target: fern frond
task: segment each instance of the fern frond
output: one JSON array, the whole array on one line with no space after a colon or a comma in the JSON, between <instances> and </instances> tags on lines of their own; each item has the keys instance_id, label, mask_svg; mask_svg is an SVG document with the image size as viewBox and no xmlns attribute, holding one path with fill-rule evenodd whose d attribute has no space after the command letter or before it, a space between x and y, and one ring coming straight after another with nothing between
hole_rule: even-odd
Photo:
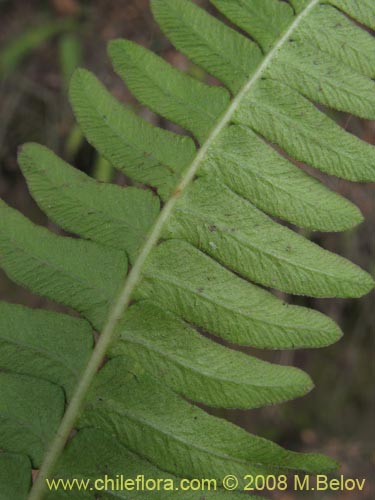
<instances>
[{"instance_id":1,"label":"fern frond","mask_svg":"<svg viewBox=\"0 0 375 500\"><path fill-rule=\"evenodd\" d=\"M111 304L115 299L119 288L126 275L127 269L127 260L125 252L103 247L93 242L54 235L44 228L33 224L17 211L9 207L1 200L0 205L1 216L0 221L1 259L3 270L17 283L27 287L35 293L52 299L76 310L92 322L95 328L101 330Z\"/></svg>"},{"instance_id":2,"label":"fern frond","mask_svg":"<svg viewBox=\"0 0 375 500\"><path fill-rule=\"evenodd\" d=\"M249 408L281 402L307 393L313 385L309 377L297 369L269 364L221 345L201 334L205 331L233 343L271 349L313 348L328 345L340 339L341 331L333 321L314 310L288 305L260 286L319 297L359 297L374 288L372 277L344 258L328 252L269 217L275 216L304 228L333 231L351 228L363 220L358 208L294 165L299 160L332 175L355 181L375 180L375 149L339 127L317 104L373 119L375 106L374 38L348 16L374 29L375 9L371 0L291 0L288 4L277 0L212 0L213 5L252 38L229 27L188 0L152 0L152 10L161 28L180 52L220 81L223 86L210 86L193 79L145 49L125 41L112 41L109 50L115 68L139 102L193 134L194 139L154 127L117 102L90 72L78 69L71 81L70 97L76 117L89 142L113 165L134 181L156 188L159 198L147 190L101 184L58 159L51 151L32 143L23 147L18 158L32 194L43 211L62 228L81 238L53 235L1 202L0 243L1 266L14 281L81 314L84 319L2 304L0 326L0 384L4 389L0 398L0 462L9 463L10 477L0 477L0 491L18 492L24 499L32 466L41 470L28 498L36 500L43 498L46 477L91 478L121 472L152 477L214 477L221 481L226 474L271 473L296 470L314 473L332 470L337 463L318 454L297 454L210 415L185 399L214 406ZM172 491L170 498L198 500L202 493ZM237 493L215 492L206 496L214 500L242 498ZM8 483L17 466L22 477L17 487ZM48 499L66 498L66 492L48 492ZM102 331L93 348L92 330ZM83 493L82 498L95 499L95 491ZM169 493L159 491L154 498L169 498Z\"/></svg>"},{"instance_id":3,"label":"fern frond","mask_svg":"<svg viewBox=\"0 0 375 500\"><path fill-rule=\"evenodd\" d=\"M181 173L192 161L196 152L194 144L190 138L177 135L151 125L120 104L104 88L93 75L84 70L77 70L71 81L70 90L71 101L77 118L88 139L110 163L123 171L127 175L135 180L157 188L162 198L168 198L175 187Z\"/></svg>"},{"instance_id":4,"label":"fern frond","mask_svg":"<svg viewBox=\"0 0 375 500\"><path fill-rule=\"evenodd\" d=\"M92 330L90 326L86 321L66 315L40 310L32 310L22 306L0 302L0 365L3 370L46 380L62 387L66 395L66 399L70 400L71 396L91 353L93 347Z\"/></svg>"},{"instance_id":5,"label":"fern frond","mask_svg":"<svg viewBox=\"0 0 375 500\"><path fill-rule=\"evenodd\" d=\"M64 393L61 387L45 380L7 372L0 372L0 378L1 394L0 399L1 423L0 438L2 448L20 454L28 456L35 468L40 468L47 445L53 438L57 431L64 412Z\"/></svg>"},{"instance_id":6,"label":"fern frond","mask_svg":"<svg viewBox=\"0 0 375 500\"><path fill-rule=\"evenodd\" d=\"M324 315L301 307L287 305L270 293L234 275L212 259L189 244L180 240L171 240L159 245L154 251L143 273L143 279L135 293L135 298L149 299L163 308L168 303L167 309L181 316L189 322L225 338L231 342L263 348L280 348L317 347L335 342L342 335L337 325ZM171 252L175 256L172 262L170 258ZM189 267L185 266L188 258Z\"/></svg>"},{"instance_id":7,"label":"fern frond","mask_svg":"<svg viewBox=\"0 0 375 500\"><path fill-rule=\"evenodd\" d=\"M209 86L176 69L154 53L132 42L124 40L116 40L109 43L109 51L115 70L126 82L131 91L141 103L160 115L179 125L183 128L193 133L196 138L202 143L210 133L212 127L225 111L229 103L229 94L224 88Z\"/></svg>"},{"instance_id":8,"label":"fern frond","mask_svg":"<svg viewBox=\"0 0 375 500\"><path fill-rule=\"evenodd\" d=\"M118 338L109 351L109 357L130 356L141 366L147 366L147 371L177 392L192 400L201 402L211 406L231 408L252 408L287 400L305 394L312 389L312 382L305 373L295 368L275 365L224 347L206 338L188 324L172 313L164 311L148 301L141 301L129 309L118 328Z\"/></svg>"},{"instance_id":9,"label":"fern frond","mask_svg":"<svg viewBox=\"0 0 375 500\"><path fill-rule=\"evenodd\" d=\"M163 463L166 470L174 470L181 478L185 473L190 477L216 477L219 481L229 471L241 478L250 470L255 474L266 474L272 471L303 470L314 474L320 470L330 471L335 465L331 460L320 455L290 452L265 439L249 434L242 429L224 420L210 415L180 398L153 378L131 366L122 358L117 358L106 365L99 374L88 398L86 410L78 421L78 426L98 428L118 437L119 441L131 450L136 451L153 463Z\"/></svg>"},{"instance_id":10,"label":"fern frond","mask_svg":"<svg viewBox=\"0 0 375 500\"><path fill-rule=\"evenodd\" d=\"M156 21L177 49L188 56L190 60L217 78L233 93L238 92L261 62L262 54L259 48L247 38L224 24L191 2L182 0L164 0L151 2L152 12Z\"/></svg>"},{"instance_id":11,"label":"fern frond","mask_svg":"<svg viewBox=\"0 0 375 500\"><path fill-rule=\"evenodd\" d=\"M372 29L375 29L375 8L372 0L328 0L326 3L330 4L357 21L366 26ZM310 0L290 0L297 13L301 12L308 4Z\"/></svg>"},{"instance_id":12,"label":"fern frond","mask_svg":"<svg viewBox=\"0 0 375 500\"><path fill-rule=\"evenodd\" d=\"M313 244L293 231L278 224L248 202L239 197L223 184L211 177L197 180L194 185L177 204L164 233L165 237L186 240L229 268L252 281L287 292L315 296L334 296L338 297L361 296L372 288L372 279L364 272L344 259L330 253Z\"/></svg>"},{"instance_id":13,"label":"fern frond","mask_svg":"<svg viewBox=\"0 0 375 500\"><path fill-rule=\"evenodd\" d=\"M245 0L210 0L212 4L237 26L247 33L251 35L264 51L267 52L288 27L293 20L293 9L287 2L277 2L273 0L255 0L248 2Z\"/></svg>"},{"instance_id":14,"label":"fern frond","mask_svg":"<svg viewBox=\"0 0 375 500\"><path fill-rule=\"evenodd\" d=\"M136 478L140 471L146 481L150 479L155 481L159 479L167 481L178 481L177 477L159 469L146 460L130 451L115 438L97 429L86 429L79 431L75 439L70 442L62 459L59 474L64 478L71 478L73 470L78 476L88 478L93 480L97 479L97 473L93 472L98 470L98 464L102 473L115 478L119 471L127 471L128 478ZM197 500L197 492L166 489L165 491L152 491L152 498L156 500ZM203 492L206 500L243 500L243 495L239 493L222 491L208 491ZM53 495L46 498L63 499L69 498L69 493L61 491L58 497ZM131 496L137 500L144 498L144 493L134 490ZM104 500L110 500L113 495L102 492ZM251 500L263 500L258 496L250 495Z\"/></svg>"},{"instance_id":15,"label":"fern frond","mask_svg":"<svg viewBox=\"0 0 375 500\"><path fill-rule=\"evenodd\" d=\"M267 79L260 82L252 93L248 93L244 98L243 105L239 107L234 117L234 121L239 124L249 126L269 140L283 148L287 153L297 160L305 162L329 174L353 181L375 181L375 155L373 147L346 132L320 111L308 100L277 80ZM288 133L292 129L294 134Z\"/></svg>"},{"instance_id":16,"label":"fern frond","mask_svg":"<svg viewBox=\"0 0 375 500\"><path fill-rule=\"evenodd\" d=\"M137 254L149 230L160 211L160 203L157 197L152 195L149 191L133 188L122 189L118 186L96 182L91 178L68 165L48 149L36 144L28 144L23 146L19 156L19 163L27 180L29 189L35 199L46 214L56 223L66 230L93 241L126 252L131 262L135 260Z\"/></svg>"},{"instance_id":17,"label":"fern frond","mask_svg":"<svg viewBox=\"0 0 375 500\"><path fill-rule=\"evenodd\" d=\"M31 482L31 463L29 458L25 455L21 455L13 453L4 453L0 453L0 495L4 498L16 498L22 499L27 497Z\"/></svg>"},{"instance_id":18,"label":"fern frond","mask_svg":"<svg viewBox=\"0 0 375 500\"><path fill-rule=\"evenodd\" d=\"M266 213L280 218L304 228L325 231L336 231L348 229L356 225L362 221L362 216L358 208L341 196L330 190L316 179L309 175L276 152L271 148L255 133L247 127L231 125L222 134L208 154L201 171L202 175L209 174L218 178L230 189L249 201Z\"/></svg>"}]
</instances>

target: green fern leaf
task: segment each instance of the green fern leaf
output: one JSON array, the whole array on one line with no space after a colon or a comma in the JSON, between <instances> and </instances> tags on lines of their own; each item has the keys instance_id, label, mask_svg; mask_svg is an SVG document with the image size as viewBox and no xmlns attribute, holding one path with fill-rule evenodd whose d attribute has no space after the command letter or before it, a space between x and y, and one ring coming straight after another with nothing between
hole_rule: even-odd
<instances>
[{"instance_id":1,"label":"green fern leaf","mask_svg":"<svg viewBox=\"0 0 375 500\"><path fill-rule=\"evenodd\" d=\"M345 13L369 28L375 29L375 10L374 3L370 0L329 0L329 3L341 10ZM297 2L301 0L295 0Z\"/></svg>"},{"instance_id":2,"label":"green fern leaf","mask_svg":"<svg viewBox=\"0 0 375 500\"><path fill-rule=\"evenodd\" d=\"M56 477L70 479L74 473L80 477L94 481L98 478L98 466L102 475L106 474L111 477L116 477L119 471L127 471L128 478L136 478L141 471L145 481L149 480L156 481L160 479L164 481L173 481L174 486L179 484L177 477L159 469L146 460L131 452L114 437L100 430L94 429L85 429L78 432L69 445L64 455L57 473ZM156 490L151 493L153 500L198 500L201 496L191 491L173 490L160 491ZM206 490L203 497L208 500L243 500L243 495L235 492L217 491ZM71 497L71 493L60 490L47 496L46 499L61 500ZM132 498L141 500L145 498L144 493L134 489L132 493ZM87 492L78 498L87 499L95 499L96 492ZM113 493L100 492L101 498L105 500L110 500L114 498ZM252 500L263 500L258 496L245 496Z\"/></svg>"},{"instance_id":3,"label":"green fern leaf","mask_svg":"<svg viewBox=\"0 0 375 500\"><path fill-rule=\"evenodd\" d=\"M118 337L109 352L110 357L130 356L138 362L140 366L147 366L147 371L165 383L175 391L192 400L204 403L211 406L219 406L229 408L249 408L271 404L302 395L312 389L312 382L306 374L294 368L274 365L226 348L208 339L200 334L188 324L169 312L164 311L145 301L130 308L119 326Z\"/></svg>"},{"instance_id":4,"label":"green fern leaf","mask_svg":"<svg viewBox=\"0 0 375 500\"><path fill-rule=\"evenodd\" d=\"M163 198L167 198L175 186L180 174L191 162L195 153L195 147L192 140L152 126L118 103L104 88L92 74L83 70L77 70L72 79L70 89L71 102L77 118L88 139L111 164L124 171L127 175L135 180L156 187Z\"/></svg>"},{"instance_id":5,"label":"green fern leaf","mask_svg":"<svg viewBox=\"0 0 375 500\"><path fill-rule=\"evenodd\" d=\"M134 260L160 210L159 200L149 192L140 189L132 188L123 189L117 186L99 183L65 163L50 151L36 144L28 144L23 147L19 155L19 162L34 198L50 219L66 230L101 244L127 252L130 262Z\"/></svg>"},{"instance_id":6,"label":"green fern leaf","mask_svg":"<svg viewBox=\"0 0 375 500\"><path fill-rule=\"evenodd\" d=\"M299 235L275 222L213 178L195 181L194 185L178 203L164 234L168 238L184 239L241 275L255 282L287 292L315 296L361 296L372 288L372 279L357 267L347 261L320 248Z\"/></svg>"},{"instance_id":7,"label":"green fern leaf","mask_svg":"<svg viewBox=\"0 0 375 500\"><path fill-rule=\"evenodd\" d=\"M0 302L0 369L49 381L64 388L68 401L71 396L92 351L92 343L91 327L83 320L66 315L40 310L34 310L21 306Z\"/></svg>"},{"instance_id":8,"label":"green fern leaf","mask_svg":"<svg viewBox=\"0 0 375 500\"><path fill-rule=\"evenodd\" d=\"M55 477L95 479L104 474L117 474L119 464L128 475L160 478L211 477L221 482L225 475L267 474L295 470L315 473L333 470L337 464L325 456L291 452L206 413L183 398L213 406L248 408L272 404L305 394L312 386L309 376L294 368L273 365L228 348L204 336L205 332L233 343L271 349L317 348L338 341L342 332L332 320L315 311L287 304L254 283L287 292L322 297L358 297L373 289L374 280L355 265L305 240L302 236L268 217L280 218L304 228L335 231L351 228L363 219L358 208L292 164L300 160L324 172L355 181L375 180L375 149L339 127L317 104L369 118L374 117L374 39L347 15L374 29L375 9L371 0L291 0L289 4L275 0L211 0L214 5L245 33L232 29L188 0L152 0L152 10L163 31L188 58L219 80L223 86L209 86L178 70L145 49L125 41L113 41L109 50L116 70L142 104L193 134L196 140L152 126L116 101L95 77L85 70L77 70L70 84L70 97L77 119L88 140L113 167L121 170L133 181L155 189L160 198L146 189L100 184L56 157L51 151L32 143L23 147L18 158L35 201L51 220L77 237L57 235L35 225L1 201L0 254L2 269L16 282L81 314L85 319L0 303L0 386L0 463L10 464L9 479L0 475L0 494L26 496L32 466L41 469L28 499L40 500L45 492L45 479ZM202 492L162 492L154 497L199 500ZM239 499L238 494L219 491L206 495L211 500ZM50 500L67 497L63 490L47 493ZM10 484L17 466L21 474L17 485ZM81 498L95 499L96 491L83 491ZM92 330L101 331L94 348ZM137 492L136 498L148 498L148 494Z\"/></svg>"},{"instance_id":9,"label":"green fern leaf","mask_svg":"<svg viewBox=\"0 0 375 500\"><path fill-rule=\"evenodd\" d=\"M315 230L328 231L335 231L347 229L361 222L362 216L357 208L347 200L327 188L317 180L306 174L271 148L249 128L232 125L226 129L210 150L202 167L202 174L210 174L218 178L232 190L252 203L265 212L288 221L299 226Z\"/></svg>"},{"instance_id":10,"label":"green fern leaf","mask_svg":"<svg viewBox=\"0 0 375 500\"><path fill-rule=\"evenodd\" d=\"M31 463L27 456L10 453L6 453L0 452L0 498L5 500L9 498L20 499L26 498L31 484Z\"/></svg>"},{"instance_id":11,"label":"green fern leaf","mask_svg":"<svg viewBox=\"0 0 375 500\"><path fill-rule=\"evenodd\" d=\"M168 36L175 47L190 58L194 63L201 67L224 83L232 93L237 92L247 80L261 61L262 54L258 47L248 39L214 18L191 2L182 0L160 0L151 2L152 11L156 20L162 29Z\"/></svg>"},{"instance_id":12,"label":"green fern leaf","mask_svg":"<svg viewBox=\"0 0 375 500\"><path fill-rule=\"evenodd\" d=\"M336 324L322 314L304 308L286 305L270 293L243 280L228 271L213 260L187 243L176 240L171 240L160 245L156 248L144 271L144 278L136 292L135 298L149 299L161 307L168 303L168 309L183 317L187 321L216 334L234 343L265 348L321 347L337 341L341 334ZM174 256L174 261L170 260L171 252ZM187 258L191 266L186 267Z\"/></svg>"},{"instance_id":13,"label":"green fern leaf","mask_svg":"<svg viewBox=\"0 0 375 500\"><path fill-rule=\"evenodd\" d=\"M319 50L319 55L323 52L345 65L347 65L354 69L356 73L369 77L373 77L375 73L375 40L368 32L360 28L342 13L332 6L326 5L321 5L309 16L308 16L294 34L293 39L301 43L307 44L311 47Z\"/></svg>"},{"instance_id":14,"label":"green fern leaf","mask_svg":"<svg viewBox=\"0 0 375 500\"><path fill-rule=\"evenodd\" d=\"M204 142L216 122L225 111L229 102L229 93L221 87L208 86L177 70L162 59L149 51L134 43L124 40L117 40L109 43L109 53L115 69L124 80L131 91L140 102L162 116L174 122L194 134L200 142Z\"/></svg>"},{"instance_id":15,"label":"green fern leaf","mask_svg":"<svg viewBox=\"0 0 375 500\"><path fill-rule=\"evenodd\" d=\"M11 450L16 453L27 455L32 461L34 468L39 468L42 462L43 457L49 445L57 430L64 411L64 397L63 390L58 386L44 380L12 373L0 372L0 384L1 388L0 401L0 437L1 447L6 450Z\"/></svg>"},{"instance_id":16,"label":"green fern leaf","mask_svg":"<svg viewBox=\"0 0 375 500\"><path fill-rule=\"evenodd\" d=\"M264 51L268 51L287 28L289 24L293 21L293 11L289 3L277 2L273 0L254 0L250 1L242 0L210 0L213 5L223 13L226 17L253 37L259 44Z\"/></svg>"},{"instance_id":17,"label":"green fern leaf","mask_svg":"<svg viewBox=\"0 0 375 500\"><path fill-rule=\"evenodd\" d=\"M267 74L270 78L283 82L307 97L317 102L341 111L348 112L369 119L375 119L375 82L370 78L355 71L340 61L315 47L311 47L308 43L302 43L298 41L289 44L287 48L280 52L277 63L272 66Z\"/></svg>"},{"instance_id":18,"label":"green fern leaf","mask_svg":"<svg viewBox=\"0 0 375 500\"><path fill-rule=\"evenodd\" d=\"M226 421L207 414L198 408L184 401L155 380L131 367L130 371L123 359L119 358L108 363L97 378L78 426L97 428L115 436L120 443L168 471L174 470L181 478L185 473L190 477L210 477L220 480L227 474L234 474L240 478L245 476L250 471L253 475L301 469L313 473L332 470L337 466L334 461L321 455L307 455L287 451L269 441L249 434Z\"/></svg>"},{"instance_id":19,"label":"green fern leaf","mask_svg":"<svg viewBox=\"0 0 375 500\"><path fill-rule=\"evenodd\" d=\"M373 147L343 130L304 97L284 84L269 78L260 82L256 87L246 94L242 103L235 114L234 121L240 124L249 126L270 141L277 144L296 160L305 162L329 174L353 181L375 181L375 153ZM288 131L293 130L293 135Z\"/></svg>"},{"instance_id":20,"label":"green fern leaf","mask_svg":"<svg viewBox=\"0 0 375 500\"><path fill-rule=\"evenodd\" d=\"M1 202L0 235L1 246L0 253L2 267L14 281L29 288L35 293L49 297L54 300L75 309L92 322L95 328L101 329L111 303L114 299L127 271L127 262L125 253L117 250L105 248L91 242L66 237L62 238L52 234L44 228L34 225L18 212Z\"/></svg>"}]
</instances>

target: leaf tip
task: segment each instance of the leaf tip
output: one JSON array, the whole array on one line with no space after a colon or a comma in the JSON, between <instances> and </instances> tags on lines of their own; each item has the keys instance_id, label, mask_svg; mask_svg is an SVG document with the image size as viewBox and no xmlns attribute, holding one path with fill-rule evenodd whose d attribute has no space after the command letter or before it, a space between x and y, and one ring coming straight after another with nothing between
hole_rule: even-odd
<instances>
[{"instance_id":1,"label":"leaf tip","mask_svg":"<svg viewBox=\"0 0 375 500\"><path fill-rule=\"evenodd\" d=\"M89 72L83 68L77 68L73 73L71 79L71 83L74 81L76 81L84 76L84 75Z\"/></svg>"},{"instance_id":2,"label":"leaf tip","mask_svg":"<svg viewBox=\"0 0 375 500\"><path fill-rule=\"evenodd\" d=\"M339 469L340 465L340 464L337 460L332 458L332 457L320 454L316 454L321 464L321 469L324 473L328 473L333 472Z\"/></svg>"},{"instance_id":3,"label":"leaf tip","mask_svg":"<svg viewBox=\"0 0 375 500\"><path fill-rule=\"evenodd\" d=\"M21 167L21 169L24 165L25 160L27 160L32 152L36 149L42 148L42 146L37 143L33 142L28 142L18 146L17 151L17 158L18 162Z\"/></svg>"},{"instance_id":4,"label":"leaf tip","mask_svg":"<svg viewBox=\"0 0 375 500\"><path fill-rule=\"evenodd\" d=\"M336 471L340 466L339 462L331 457L320 453L313 453L304 455L304 461L302 469L306 472L310 474L327 474Z\"/></svg>"},{"instance_id":5,"label":"leaf tip","mask_svg":"<svg viewBox=\"0 0 375 500\"><path fill-rule=\"evenodd\" d=\"M81 85L83 81L90 77L91 75L90 71L87 70L83 68L77 68L73 73L69 83L69 93L70 97L71 95L72 90L76 89L78 85Z\"/></svg>"},{"instance_id":6,"label":"leaf tip","mask_svg":"<svg viewBox=\"0 0 375 500\"><path fill-rule=\"evenodd\" d=\"M90 71L83 68L77 68L73 73L69 83L69 90L68 88L69 99L74 111L76 110L77 101L80 101L82 98L82 94L88 92L87 88L86 88L89 83L88 81L89 79L93 80L93 76Z\"/></svg>"},{"instance_id":7,"label":"leaf tip","mask_svg":"<svg viewBox=\"0 0 375 500\"><path fill-rule=\"evenodd\" d=\"M306 373L305 374L305 394L308 394L314 390L315 386L315 384L311 377Z\"/></svg>"},{"instance_id":8,"label":"leaf tip","mask_svg":"<svg viewBox=\"0 0 375 500\"><path fill-rule=\"evenodd\" d=\"M365 295L369 293L374 290L375 286L375 281L373 277L370 274L366 273L366 276L365 285L364 285L366 290L365 293Z\"/></svg>"},{"instance_id":9,"label":"leaf tip","mask_svg":"<svg viewBox=\"0 0 375 500\"><path fill-rule=\"evenodd\" d=\"M117 50L126 48L130 42L127 40L119 38L117 38L109 41L107 45L107 50L108 54L112 57L117 51Z\"/></svg>"},{"instance_id":10,"label":"leaf tip","mask_svg":"<svg viewBox=\"0 0 375 500\"><path fill-rule=\"evenodd\" d=\"M351 298L359 298L368 294L375 288L375 281L373 277L367 272L361 269L360 268L358 275L357 287L353 287L352 292L349 296Z\"/></svg>"},{"instance_id":11,"label":"leaf tip","mask_svg":"<svg viewBox=\"0 0 375 500\"><path fill-rule=\"evenodd\" d=\"M324 316L328 322L326 325L327 327L326 331L326 335L322 338L322 343L318 346L321 347L327 347L336 343L341 340L344 334L343 332L337 323L331 319L325 316Z\"/></svg>"},{"instance_id":12,"label":"leaf tip","mask_svg":"<svg viewBox=\"0 0 375 500\"><path fill-rule=\"evenodd\" d=\"M364 221L364 217L361 211L358 207L353 204L352 207L351 214L351 218L348 222L348 229L354 228L360 224Z\"/></svg>"}]
</instances>

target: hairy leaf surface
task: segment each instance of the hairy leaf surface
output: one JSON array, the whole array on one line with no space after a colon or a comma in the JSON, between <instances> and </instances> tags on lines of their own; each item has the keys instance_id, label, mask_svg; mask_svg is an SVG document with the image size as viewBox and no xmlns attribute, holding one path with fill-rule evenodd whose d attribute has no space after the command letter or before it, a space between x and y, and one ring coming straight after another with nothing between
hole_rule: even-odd
<instances>
[{"instance_id":1,"label":"hairy leaf surface","mask_svg":"<svg viewBox=\"0 0 375 500\"><path fill-rule=\"evenodd\" d=\"M195 152L194 144L192 140L155 127L140 118L127 108L119 104L91 73L79 69L72 78L70 89L71 102L77 118L88 139L111 164L122 170L134 180L155 186L159 191L162 197L167 197L177 181L179 173L190 163Z\"/></svg>"},{"instance_id":2,"label":"hairy leaf surface","mask_svg":"<svg viewBox=\"0 0 375 500\"><path fill-rule=\"evenodd\" d=\"M155 380L146 375L127 371L127 365L120 358L107 364L98 377L79 425L98 428L116 436L121 443L133 450L138 450L142 456L171 473L181 475L186 474L190 477L216 477L219 481L229 473L244 477L250 469L254 474L265 474L277 471L292 469L301 469L314 473L320 470L330 470L335 467L335 462L321 455L307 455L287 451L271 442L252 435L222 419L211 416L198 408L184 401ZM118 382L126 380L126 385Z\"/></svg>"},{"instance_id":3,"label":"hairy leaf surface","mask_svg":"<svg viewBox=\"0 0 375 500\"><path fill-rule=\"evenodd\" d=\"M161 58L137 44L123 40L110 42L109 51L115 69L124 80L131 91L140 102L162 116L174 122L192 133L203 143L215 123L225 111L229 101L229 94L221 87L216 87L205 85L184 73L174 68Z\"/></svg>"},{"instance_id":4,"label":"hairy leaf surface","mask_svg":"<svg viewBox=\"0 0 375 500\"><path fill-rule=\"evenodd\" d=\"M108 476L112 478L122 474L127 478L136 478L141 471L145 481L150 480L156 481L160 478L162 487L166 485L166 490L156 490L148 492L148 498L159 500L202 500L202 492L196 492L189 490L185 491L170 489L169 481L173 481L173 485L179 485L179 480L185 478L179 478L159 469L148 461L131 452L116 437L97 429L84 429L77 434L69 445L57 470L56 477L71 478L73 474L77 474L82 478L94 480L98 479L98 474L102 477ZM206 490L203 497L208 500L243 500L243 495L235 492L217 491ZM114 491L108 492L100 491L101 498L105 500L112 500L116 498L127 499L128 492ZM48 499L56 500L69 498L71 494L60 489L58 493L47 495ZM97 493L93 491L81 494L76 498L83 499L97 499ZM135 489L132 492L132 498L139 499L146 498L143 492ZM258 496L245 497L254 500L263 500Z\"/></svg>"},{"instance_id":5,"label":"hairy leaf surface","mask_svg":"<svg viewBox=\"0 0 375 500\"><path fill-rule=\"evenodd\" d=\"M321 473L335 469L335 461L317 454L297 454L211 415L185 399L212 406L247 408L276 403L305 394L313 387L309 376L294 368L274 365L219 344L218 337L230 343L269 349L315 348L331 344L342 336L339 326L319 312L282 301L270 289L316 297L359 297L373 289L374 279L359 267L305 239L297 228L334 232L354 227L363 217L352 203L323 185L300 162L337 177L359 182L375 180L375 148L347 132L332 119L339 110L369 119L375 116L375 44L373 35L357 22L374 29L375 7L372 0L212 0L213 6L233 24L228 25L188 0L151 0L151 8L160 27L177 49L203 70L202 82L168 64L163 58L132 42L116 40L108 48L115 69L141 104L194 136L157 128L117 101L89 71L79 69L72 78L69 95L82 132L105 160L125 174L128 187L101 184L57 158L53 152L32 143L21 148L19 160L34 199L50 219L74 236L59 235L34 224L1 201L0 238L0 264L11 279L33 292L69 307L65 315L28 309L23 306L0 304L0 450L0 464L8 463L11 480L17 465L21 476L16 486L0 475L0 493L22 496L30 480L30 464L40 470L28 500L42 500L47 477L80 477L92 479L104 474L125 473L150 477L211 477L220 480L227 474L298 472ZM200 500L204 492L157 492L153 497ZM211 500L239 499L238 493L208 492ZM128 498L128 493L104 492L102 498ZM67 497L63 490L47 493L50 500ZM98 493L90 490L81 494L82 499L95 499ZM216 78L215 85L207 85L204 71ZM137 492L135 498L150 498L148 492ZM279 218L299 227L280 225Z\"/></svg>"},{"instance_id":6,"label":"hairy leaf surface","mask_svg":"<svg viewBox=\"0 0 375 500\"><path fill-rule=\"evenodd\" d=\"M286 220L301 227L324 231L335 231L347 229L360 222L362 217L357 207L344 198L333 192L318 181L284 158L247 127L233 125L225 130L211 148L202 167L201 175L208 173L219 178L231 189L254 204L263 211Z\"/></svg>"},{"instance_id":7,"label":"hairy leaf surface","mask_svg":"<svg viewBox=\"0 0 375 500\"><path fill-rule=\"evenodd\" d=\"M2 266L10 277L20 284L43 296L47 296L82 313L99 330L102 326L111 302L115 297L119 286L127 273L127 260L124 252L101 247L95 243L66 237L59 237L50 233L47 229L34 225L19 213L1 202L0 207L1 212L0 229L1 250L0 254Z\"/></svg>"},{"instance_id":8,"label":"hairy leaf surface","mask_svg":"<svg viewBox=\"0 0 375 500\"><path fill-rule=\"evenodd\" d=\"M110 356L130 356L143 366L147 366L147 371L187 398L213 406L219 406L231 408L248 408L274 403L306 393L312 388L312 382L306 374L294 368L274 365L224 347L206 338L189 325L172 314L164 311L145 300L130 308L119 327L118 338L110 350Z\"/></svg>"},{"instance_id":9,"label":"hairy leaf surface","mask_svg":"<svg viewBox=\"0 0 375 500\"><path fill-rule=\"evenodd\" d=\"M26 499L31 483L31 463L27 456L10 453L0 453L0 500L8 500L10 497L18 500L22 500Z\"/></svg>"},{"instance_id":10,"label":"hairy leaf surface","mask_svg":"<svg viewBox=\"0 0 375 500\"><path fill-rule=\"evenodd\" d=\"M189 244L178 240L172 240L159 245L155 250L144 272L144 278L138 288L136 297L149 299L162 307L167 304L169 309L185 319L234 343L266 348L318 347L336 342L342 334L336 324L322 314L305 308L287 305L270 293L242 279L225 269L212 259ZM172 263L169 257L171 251L175 256ZM187 258L192 265L186 267Z\"/></svg>"},{"instance_id":11,"label":"hairy leaf surface","mask_svg":"<svg viewBox=\"0 0 375 500\"><path fill-rule=\"evenodd\" d=\"M29 456L35 469L40 467L45 452L50 442L57 430L64 411L64 395L62 389L56 385L41 379L5 372L0 372L0 448L5 451L11 451Z\"/></svg>"},{"instance_id":12,"label":"hairy leaf surface","mask_svg":"<svg viewBox=\"0 0 375 500\"><path fill-rule=\"evenodd\" d=\"M28 144L23 147L19 157L19 161L29 185L30 190L42 210L55 222L65 229L86 238L111 247L126 251L132 261L134 260L160 210L159 200L148 191L135 188L123 189L117 186L97 182L85 174L71 167L49 150L36 144Z\"/></svg>"},{"instance_id":13,"label":"hairy leaf surface","mask_svg":"<svg viewBox=\"0 0 375 500\"><path fill-rule=\"evenodd\" d=\"M6 370L47 380L63 387L69 398L73 391L91 354L93 340L90 326L86 321L66 315L40 310L32 310L22 306L0 302L0 370Z\"/></svg>"},{"instance_id":14,"label":"hairy leaf surface","mask_svg":"<svg viewBox=\"0 0 375 500\"><path fill-rule=\"evenodd\" d=\"M213 178L196 181L193 186L177 204L175 211L167 227L166 237L184 239L241 275L263 285L292 293L326 297L331 296L361 296L372 288L373 283L370 277L348 261L324 250L287 228L275 222L247 201L242 199Z\"/></svg>"}]
</instances>

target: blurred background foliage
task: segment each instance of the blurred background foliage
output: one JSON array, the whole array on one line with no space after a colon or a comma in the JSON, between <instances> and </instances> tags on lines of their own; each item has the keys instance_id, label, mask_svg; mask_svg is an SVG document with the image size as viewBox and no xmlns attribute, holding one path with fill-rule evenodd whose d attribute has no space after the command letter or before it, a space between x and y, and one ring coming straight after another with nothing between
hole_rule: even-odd
<instances>
[{"instance_id":1,"label":"blurred background foliage","mask_svg":"<svg viewBox=\"0 0 375 500\"><path fill-rule=\"evenodd\" d=\"M178 67L207 82L215 84L214 80L177 53L163 36L151 18L148 0L0 0L0 105L1 109L0 132L0 195L5 201L25 214L35 222L46 225L54 232L63 232L42 214L31 199L16 160L18 146L26 141L36 141L46 145L75 166L100 181L128 185L128 179L114 169L88 145L74 121L69 105L67 90L69 79L75 68L81 65L93 71L119 100L131 106L150 122L179 132L178 128L139 106L113 71L106 55L106 41L118 37L129 38L157 52ZM319 300L297 297L282 297L290 302L313 307L329 315L339 323L345 334L339 344L317 351L255 352L259 356L272 361L299 366L311 375L318 388L302 399L282 405L251 411L221 411L217 413L254 432L300 451L322 451L335 457L342 463L341 474L367 479L365 491L360 499L375 499L374 456L375 405L374 392L374 340L375 320L374 293L360 300ZM375 272L375 186L359 185L328 177L310 169L311 173L357 204L367 220L357 228L343 234L304 233L319 244L349 258L371 272ZM61 308L11 283L4 274L0 274L0 298L34 307ZM362 121L344 114L334 114L334 118L345 128L365 141L375 144L375 123ZM358 499L358 493L312 493L304 495L286 492L274 494L274 499L289 500L296 498L329 499ZM206 0L196 2L213 11Z\"/></svg>"}]
</instances>

